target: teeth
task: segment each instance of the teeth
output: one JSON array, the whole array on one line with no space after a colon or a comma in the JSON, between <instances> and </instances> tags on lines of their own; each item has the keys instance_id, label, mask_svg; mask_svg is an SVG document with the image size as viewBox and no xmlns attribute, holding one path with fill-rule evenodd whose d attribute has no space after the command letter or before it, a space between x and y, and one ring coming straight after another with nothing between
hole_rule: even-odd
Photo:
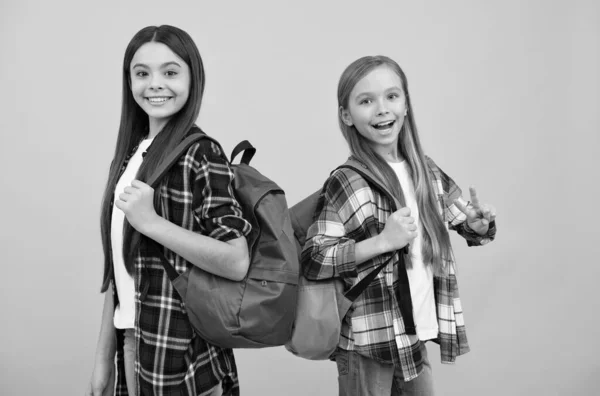
<instances>
[{"instance_id":1,"label":"teeth","mask_svg":"<svg viewBox=\"0 0 600 396\"><path fill-rule=\"evenodd\" d=\"M168 100L168 98L163 97L161 98L148 98L148 100L152 103L160 103L164 102Z\"/></svg>"},{"instance_id":2,"label":"teeth","mask_svg":"<svg viewBox=\"0 0 600 396\"><path fill-rule=\"evenodd\" d=\"M394 122L393 120L391 121L385 122L373 125L375 128L380 129L386 129L386 128L391 126Z\"/></svg>"}]
</instances>

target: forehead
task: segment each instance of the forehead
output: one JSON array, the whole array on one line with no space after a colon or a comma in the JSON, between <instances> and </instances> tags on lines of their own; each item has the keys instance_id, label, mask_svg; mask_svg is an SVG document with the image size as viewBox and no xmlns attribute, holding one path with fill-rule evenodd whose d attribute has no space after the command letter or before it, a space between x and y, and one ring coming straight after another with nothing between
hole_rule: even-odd
<instances>
[{"instance_id":1,"label":"forehead","mask_svg":"<svg viewBox=\"0 0 600 396\"><path fill-rule=\"evenodd\" d=\"M402 89L402 83L399 75L389 67L384 65L385 66L380 66L372 70L360 80L358 82L354 87L350 96L356 96L362 93L371 92L371 93L382 92L392 88L397 88Z\"/></svg>"},{"instance_id":2,"label":"forehead","mask_svg":"<svg viewBox=\"0 0 600 396\"><path fill-rule=\"evenodd\" d=\"M156 66L157 67L168 62L177 62L183 66L186 63L166 45L162 43L154 42L149 42L142 45L135 53L132 59L130 66L137 64L143 64L152 67Z\"/></svg>"}]
</instances>

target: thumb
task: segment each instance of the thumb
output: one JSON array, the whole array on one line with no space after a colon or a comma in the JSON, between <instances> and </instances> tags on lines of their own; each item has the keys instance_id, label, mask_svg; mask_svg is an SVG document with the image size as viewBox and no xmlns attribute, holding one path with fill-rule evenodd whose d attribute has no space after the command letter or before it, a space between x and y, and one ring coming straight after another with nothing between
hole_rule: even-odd
<instances>
[{"instance_id":1,"label":"thumb","mask_svg":"<svg viewBox=\"0 0 600 396\"><path fill-rule=\"evenodd\" d=\"M141 190L150 189L152 189L149 185L139 180L136 179L132 181L131 186L137 188Z\"/></svg>"},{"instance_id":2,"label":"thumb","mask_svg":"<svg viewBox=\"0 0 600 396\"><path fill-rule=\"evenodd\" d=\"M398 214L402 216L410 216L411 212L410 208L408 207L403 207L397 211Z\"/></svg>"}]
</instances>

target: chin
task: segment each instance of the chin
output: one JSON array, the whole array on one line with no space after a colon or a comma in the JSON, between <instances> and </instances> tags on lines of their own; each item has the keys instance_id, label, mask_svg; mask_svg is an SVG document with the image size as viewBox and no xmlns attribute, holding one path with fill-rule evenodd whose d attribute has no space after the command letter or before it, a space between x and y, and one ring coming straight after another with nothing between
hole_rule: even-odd
<instances>
[{"instance_id":1,"label":"chin","mask_svg":"<svg viewBox=\"0 0 600 396\"><path fill-rule=\"evenodd\" d=\"M149 116L150 117L158 119L161 119L170 117L175 113L171 111L156 111L156 109L151 109L152 110L146 112Z\"/></svg>"}]
</instances>

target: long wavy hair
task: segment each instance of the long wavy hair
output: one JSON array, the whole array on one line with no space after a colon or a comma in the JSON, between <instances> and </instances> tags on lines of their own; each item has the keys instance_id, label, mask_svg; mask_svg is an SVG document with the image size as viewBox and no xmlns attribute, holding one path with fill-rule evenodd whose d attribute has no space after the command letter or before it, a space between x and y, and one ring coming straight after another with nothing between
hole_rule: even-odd
<instances>
[{"instance_id":1,"label":"long wavy hair","mask_svg":"<svg viewBox=\"0 0 600 396\"><path fill-rule=\"evenodd\" d=\"M171 152L190 130L198 118L205 85L205 75L203 63L199 51L189 34L178 28L167 25L145 27L135 34L125 50L122 73L122 102L120 123L114 156L110 166L108 178L101 205L101 232L104 257L104 271L101 292L106 291L113 276L113 267L110 235L112 206L116 185L127 157L138 144L148 135L149 117L136 102L130 89L131 77L130 71L132 58L141 46L150 42L164 43L189 66L191 77L189 95L187 101L180 111L173 115L153 141L136 176L137 180L146 181L166 155ZM123 235L123 255L126 268L129 274L133 274L133 262L140 245L141 235L125 220ZM158 208L159 198L158 189L155 190L154 204Z\"/></svg>"},{"instance_id":2,"label":"long wavy hair","mask_svg":"<svg viewBox=\"0 0 600 396\"><path fill-rule=\"evenodd\" d=\"M375 152L367 139L360 134L354 125L349 126L342 120L342 111L348 109L350 95L355 85L371 71L379 67L388 67L399 76L406 101L407 113L399 135L398 144L398 151L407 162L409 172L413 182L422 226L422 256L425 264L433 266L434 273L441 275L445 273L446 264L452 256L450 240L446 227L438 210L437 199L432 188L432 182L422 147L419 139L410 98L406 76L398 64L390 58L383 56L366 56L355 61L346 68L341 77L338 86L338 119L340 128L349 146L352 155L367 166L383 184L387 186L398 199L401 205L405 205L405 199L397 176L385 159ZM407 256L405 262L408 267L412 266L410 260Z\"/></svg>"}]
</instances>

